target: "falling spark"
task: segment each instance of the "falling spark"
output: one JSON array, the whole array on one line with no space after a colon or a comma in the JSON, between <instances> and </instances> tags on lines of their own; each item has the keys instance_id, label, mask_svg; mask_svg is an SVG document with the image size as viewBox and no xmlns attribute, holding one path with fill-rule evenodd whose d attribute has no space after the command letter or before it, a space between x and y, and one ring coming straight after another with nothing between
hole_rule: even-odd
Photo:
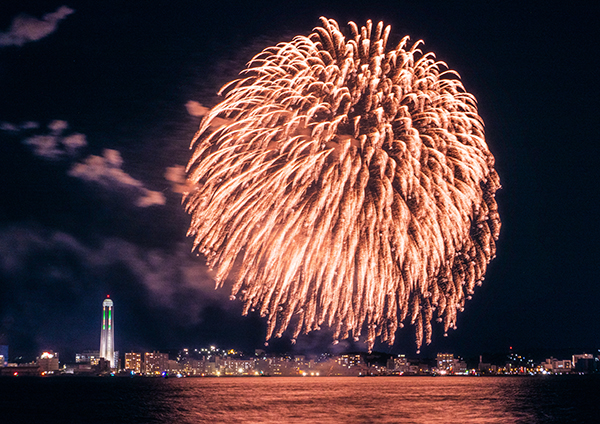
<instances>
[{"instance_id":1,"label":"falling spark","mask_svg":"<svg viewBox=\"0 0 600 424\"><path fill-rule=\"evenodd\" d=\"M483 279L488 262L494 257L500 225L494 194L501 187L492 156L485 142L483 121L478 115L475 96L466 92L456 72L420 49L420 40L409 47L407 36L394 49L385 50L391 27L369 21L360 29L350 21L350 36L346 38L335 21L321 18L322 25L309 34L266 49L254 57L238 79L220 89L224 99L206 114L192 142L193 153L187 168L190 191L185 194L186 210L192 215L188 235L194 238L194 247L206 257L208 266L215 271L217 288L233 274L232 298L241 298L244 314L256 310L268 318L266 339L280 336L289 327L294 342L299 335L330 326L335 341L349 337L359 340L364 329L369 350L377 338L392 345L397 329L407 321L415 326L417 348L431 340L433 318L442 323L445 332L456 327L457 314Z\"/></svg>"}]
</instances>

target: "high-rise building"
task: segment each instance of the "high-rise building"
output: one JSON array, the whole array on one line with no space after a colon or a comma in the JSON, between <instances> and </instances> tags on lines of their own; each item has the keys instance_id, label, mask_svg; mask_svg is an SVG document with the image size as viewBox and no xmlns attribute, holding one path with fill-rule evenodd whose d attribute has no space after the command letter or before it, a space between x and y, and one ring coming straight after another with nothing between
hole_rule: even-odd
<instances>
[{"instance_id":1,"label":"high-rise building","mask_svg":"<svg viewBox=\"0 0 600 424\"><path fill-rule=\"evenodd\" d=\"M145 374L150 375L155 374L159 374L163 372L168 370L168 362L169 358L167 353L162 353L155 351L151 353L147 351L144 356L144 362Z\"/></svg>"},{"instance_id":2,"label":"high-rise building","mask_svg":"<svg viewBox=\"0 0 600 424\"><path fill-rule=\"evenodd\" d=\"M142 372L142 353L129 352L131 353L125 353L125 367L124 367L126 371L130 371L138 374Z\"/></svg>"},{"instance_id":3,"label":"high-rise building","mask_svg":"<svg viewBox=\"0 0 600 424\"><path fill-rule=\"evenodd\" d=\"M111 368L115 368L117 364L115 360L114 339L114 327L113 306L113 302L108 296L103 302L101 336L99 356L110 362Z\"/></svg>"}]
</instances>

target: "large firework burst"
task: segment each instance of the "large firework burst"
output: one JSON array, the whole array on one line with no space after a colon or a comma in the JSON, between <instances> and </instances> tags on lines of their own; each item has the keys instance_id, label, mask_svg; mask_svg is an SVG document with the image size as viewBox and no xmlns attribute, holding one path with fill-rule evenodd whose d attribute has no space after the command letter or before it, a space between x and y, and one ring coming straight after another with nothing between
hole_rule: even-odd
<instances>
[{"instance_id":1,"label":"large firework burst","mask_svg":"<svg viewBox=\"0 0 600 424\"><path fill-rule=\"evenodd\" d=\"M186 208L192 217L189 233L194 239L194 248L206 256L209 267L214 268L218 287L235 268L232 295L241 297L245 313L255 309L268 318L267 340L290 327L294 341L300 333L316 330L325 324L333 329L335 341L352 335L357 341L365 328L369 350L377 337L392 344L398 327L407 321L415 325L417 346L430 342L434 313L446 330L455 327L457 314L484 276L488 262L494 257L500 222L494 195L500 184L492 156L487 147L474 96L466 92L457 75L431 53L422 54L418 42L409 47L407 36L394 49L385 50L391 26L349 23L350 36L346 38L335 21L321 18L322 25L309 34L267 49L254 57L240 77L220 90L225 99L208 112L192 142L193 154L188 165L188 180L194 187L185 197Z\"/></svg>"}]
</instances>

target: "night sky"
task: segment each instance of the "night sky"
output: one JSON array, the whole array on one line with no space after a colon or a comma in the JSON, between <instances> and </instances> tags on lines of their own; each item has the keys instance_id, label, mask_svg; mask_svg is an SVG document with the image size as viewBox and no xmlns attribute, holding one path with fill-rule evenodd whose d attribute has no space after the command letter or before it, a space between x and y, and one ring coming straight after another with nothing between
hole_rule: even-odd
<instances>
[{"instance_id":1,"label":"night sky","mask_svg":"<svg viewBox=\"0 0 600 424\"><path fill-rule=\"evenodd\" d=\"M255 1L251 2L153 1L138 3L108 0L60 2L12 1L0 9L0 344L9 344L11 358L21 355L32 360L43 349L57 350L66 361L77 351L99 348L101 303L108 293L115 302L116 348L122 352L216 345L250 352L263 346L266 322L257 316L242 317L240 302L230 301L228 289L216 290L202 259L191 252L191 242L185 235L190 220L181 205L181 169L190 157L189 143L200 122L191 102L214 106L218 89L236 76L250 58L265 47L312 31L321 15L336 19L342 27L348 21L383 20L397 36L409 35L460 73L466 89L476 96L503 187L496 195L503 224L496 259L491 262L484 282L458 318L458 329L442 338L443 328L434 325L433 343L421 350L423 356L445 351L466 355L513 350L525 353L566 349L588 352L600 348L599 290L600 118L598 7L589 2L374 1L296 2ZM333 349L328 331L302 336L293 348L285 336L268 347L276 351L305 352L365 349L365 344L342 343ZM414 334L410 326L398 332L395 346L375 345L378 350L415 356Z\"/></svg>"}]
</instances>

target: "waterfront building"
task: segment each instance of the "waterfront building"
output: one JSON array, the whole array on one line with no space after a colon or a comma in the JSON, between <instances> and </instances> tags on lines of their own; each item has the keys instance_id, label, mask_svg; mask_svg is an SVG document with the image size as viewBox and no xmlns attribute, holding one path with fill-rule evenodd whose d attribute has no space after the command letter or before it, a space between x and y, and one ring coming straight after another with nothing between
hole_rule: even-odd
<instances>
[{"instance_id":1,"label":"waterfront building","mask_svg":"<svg viewBox=\"0 0 600 424\"><path fill-rule=\"evenodd\" d=\"M490 363L484 363L481 355L480 354L478 366L478 371L483 374L491 374L492 372L492 368L491 370L492 364Z\"/></svg>"},{"instance_id":2,"label":"waterfront building","mask_svg":"<svg viewBox=\"0 0 600 424\"><path fill-rule=\"evenodd\" d=\"M336 357L336 362L340 365L347 368L360 367L364 366L364 362L361 354L343 354Z\"/></svg>"},{"instance_id":3,"label":"waterfront building","mask_svg":"<svg viewBox=\"0 0 600 424\"><path fill-rule=\"evenodd\" d=\"M168 359L167 362L167 370L169 374L177 374L182 372L183 370L183 365L176 361L177 360L172 360Z\"/></svg>"},{"instance_id":4,"label":"waterfront building","mask_svg":"<svg viewBox=\"0 0 600 424\"><path fill-rule=\"evenodd\" d=\"M115 368L117 365L117 361L115 357L114 342L114 327L113 302L108 296L103 302L101 336L99 356L110 362L110 368Z\"/></svg>"},{"instance_id":5,"label":"waterfront building","mask_svg":"<svg viewBox=\"0 0 600 424\"><path fill-rule=\"evenodd\" d=\"M220 371L224 375L250 375L254 374L254 360L225 358L222 362Z\"/></svg>"},{"instance_id":6,"label":"waterfront building","mask_svg":"<svg viewBox=\"0 0 600 424\"><path fill-rule=\"evenodd\" d=\"M44 373L53 373L59 370L59 354L52 351L44 351L37 359L37 365L39 368L39 372Z\"/></svg>"},{"instance_id":7,"label":"waterfront building","mask_svg":"<svg viewBox=\"0 0 600 424\"><path fill-rule=\"evenodd\" d=\"M337 356L331 360L333 367L330 367L329 375L365 375L373 373L375 370L371 370L361 354L343 354Z\"/></svg>"},{"instance_id":8,"label":"waterfront building","mask_svg":"<svg viewBox=\"0 0 600 424\"><path fill-rule=\"evenodd\" d=\"M142 373L142 354L140 353L130 352L125 354L125 370L131 372L138 374Z\"/></svg>"},{"instance_id":9,"label":"waterfront building","mask_svg":"<svg viewBox=\"0 0 600 424\"><path fill-rule=\"evenodd\" d=\"M204 370L203 374L208 375L220 375L220 367L219 367L217 362L213 362L203 361Z\"/></svg>"},{"instance_id":10,"label":"waterfront building","mask_svg":"<svg viewBox=\"0 0 600 424\"><path fill-rule=\"evenodd\" d=\"M152 352L146 352L144 356L144 373L147 375L158 375L165 371L167 371L169 366L169 359L167 353L162 353L156 351Z\"/></svg>"},{"instance_id":11,"label":"waterfront building","mask_svg":"<svg viewBox=\"0 0 600 424\"><path fill-rule=\"evenodd\" d=\"M186 357L182 358L184 359L180 359L180 363L184 372L189 375L200 375L205 374L205 361L203 360Z\"/></svg>"},{"instance_id":12,"label":"waterfront building","mask_svg":"<svg viewBox=\"0 0 600 424\"><path fill-rule=\"evenodd\" d=\"M95 365L93 365L88 362L81 362L79 363L71 364L67 364L63 366L62 373L69 375L83 375L88 376L97 375L100 371L100 367L99 362Z\"/></svg>"},{"instance_id":13,"label":"waterfront building","mask_svg":"<svg viewBox=\"0 0 600 424\"><path fill-rule=\"evenodd\" d=\"M504 371L505 374L518 375L526 375L530 373L535 371L534 361L516 353L511 351L511 352L508 356L508 361L505 366Z\"/></svg>"},{"instance_id":14,"label":"waterfront building","mask_svg":"<svg viewBox=\"0 0 600 424\"><path fill-rule=\"evenodd\" d=\"M447 373L449 374L453 372L455 367L454 354L444 353L438 353L436 358L437 368L438 372L443 373Z\"/></svg>"},{"instance_id":15,"label":"waterfront building","mask_svg":"<svg viewBox=\"0 0 600 424\"><path fill-rule=\"evenodd\" d=\"M563 374L567 373L567 374L571 372L572 365L571 360L558 360L555 358L551 357L542 364L545 370L550 373L557 374Z\"/></svg>"},{"instance_id":16,"label":"waterfront building","mask_svg":"<svg viewBox=\"0 0 600 424\"><path fill-rule=\"evenodd\" d=\"M480 355L480 361L478 365L478 372L481 374L496 374L498 373L498 369L497 365L494 365L490 363L483 363Z\"/></svg>"},{"instance_id":17,"label":"waterfront building","mask_svg":"<svg viewBox=\"0 0 600 424\"><path fill-rule=\"evenodd\" d=\"M40 376L40 367L36 363L18 364L14 363L10 363L5 367L0 368L0 376Z\"/></svg>"},{"instance_id":18,"label":"waterfront building","mask_svg":"<svg viewBox=\"0 0 600 424\"><path fill-rule=\"evenodd\" d=\"M436 368L438 373L442 375L453 374L465 374L467 371L467 364L459 358L455 358L454 354L444 353L438 353L436 359ZM420 372L427 372L429 371L427 366L420 366Z\"/></svg>"},{"instance_id":19,"label":"waterfront building","mask_svg":"<svg viewBox=\"0 0 600 424\"><path fill-rule=\"evenodd\" d=\"M81 353L75 353L75 362L79 364L83 364L87 363L91 365L98 365L100 358L100 351L89 350L85 350Z\"/></svg>"},{"instance_id":20,"label":"waterfront building","mask_svg":"<svg viewBox=\"0 0 600 424\"><path fill-rule=\"evenodd\" d=\"M407 372L410 365L405 355L400 355L400 354L395 357L390 357L387 363L387 367L389 371L396 373L403 374Z\"/></svg>"},{"instance_id":21,"label":"waterfront building","mask_svg":"<svg viewBox=\"0 0 600 424\"><path fill-rule=\"evenodd\" d=\"M572 369L574 372L587 374L595 371L595 359L593 355L584 353L582 354L577 354L572 356Z\"/></svg>"}]
</instances>

